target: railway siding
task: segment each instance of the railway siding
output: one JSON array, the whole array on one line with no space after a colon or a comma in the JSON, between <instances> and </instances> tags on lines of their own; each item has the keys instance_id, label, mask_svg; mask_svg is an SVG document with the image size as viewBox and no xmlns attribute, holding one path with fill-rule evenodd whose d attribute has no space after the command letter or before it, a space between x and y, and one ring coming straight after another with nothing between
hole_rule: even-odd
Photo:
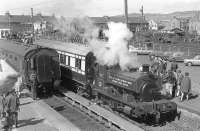
<instances>
[{"instance_id":1,"label":"railway siding","mask_svg":"<svg viewBox=\"0 0 200 131\"><path fill-rule=\"evenodd\" d=\"M103 108L82 97L77 95L76 94L72 92L67 92L69 93L65 93L65 100L69 101L71 103L76 106L79 106L80 108L84 108L85 112L86 110L90 116L94 116L100 119L100 120L104 120L108 125L108 126L112 126L117 127L121 130L128 131L134 131L132 130L139 131L143 131L145 130L129 122L118 116Z\"/></svg>"}]
</instances>

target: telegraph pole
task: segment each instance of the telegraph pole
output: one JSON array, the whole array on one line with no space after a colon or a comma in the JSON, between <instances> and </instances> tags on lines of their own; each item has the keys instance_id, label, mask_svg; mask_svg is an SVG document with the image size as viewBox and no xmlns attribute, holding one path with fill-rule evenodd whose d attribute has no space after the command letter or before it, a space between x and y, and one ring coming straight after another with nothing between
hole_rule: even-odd
<instances>
[{"instance_id":1,"label":"telegraph pole","mask_svg":"<svg viewBox=\"0 0 200 131\"><path fill-rule=\"evenodd\" d=\"M11 18L10 14L8 14L9 20L9 27L11 33L11 20L10 16Z\"/></svg>"},{"instance_id":2,"label":"telegraph pole","mask_svg":"<svg viewBox=\"0 0 200 131\"><path fill-rule=\"evenodd\" d=\"M32 28L32 32L34 35L34 29L33 16L33 8L31 8L31 18Z\"/></svg>"},{"instance_id":3,"label":"telegraph pole","mask_svg":"<svg viewBox=\"0 0 200 131\"><path fill-rule=\"evenodd\" d=\"M124 4L125 8L124 7L125 11L125 16L127 28L128 26L128 9L127 0L124 0Z\"/></svg>"},{"instance_id":4,"label":"telegraph pole","mask_svg":"<svg viewBox=\"0 0 200 131\"><path fill-rule=\"evenodd\" d=\"M32 41L34 41L34 28L33 15L33 8L31 8L31 16L32 28L32 33L33 37L32 35Z\"/></svg>"}]
</instances>

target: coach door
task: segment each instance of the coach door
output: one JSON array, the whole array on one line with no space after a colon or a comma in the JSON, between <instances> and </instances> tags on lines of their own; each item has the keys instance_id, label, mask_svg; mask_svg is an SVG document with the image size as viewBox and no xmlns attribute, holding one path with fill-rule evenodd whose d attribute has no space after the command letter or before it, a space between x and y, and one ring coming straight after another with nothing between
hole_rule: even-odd
<instances>
[{"instance_id":1,"label":"coach door","mask_svg":"<svg viewBox=\"0 0 200 131\"><path fill-rule=\"evenodd\" d=\"M51 60L52 60L50 56L44 55L40 55L39 57L38 55L37 62L37 66L38 82L41 83L47 83L52 81L52 76L53 74L52 75L53 70L52 72L51 62L52 64Z\"/></svg>"}]
</instances>

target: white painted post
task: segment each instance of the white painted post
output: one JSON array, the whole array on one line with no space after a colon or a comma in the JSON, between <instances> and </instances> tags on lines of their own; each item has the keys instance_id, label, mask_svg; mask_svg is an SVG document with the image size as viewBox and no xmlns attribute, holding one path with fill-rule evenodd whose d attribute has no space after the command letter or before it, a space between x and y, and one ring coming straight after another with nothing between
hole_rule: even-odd
<instances>
[{"instance_id":1,"label":"white painted post","mask_svg":"<svg viewBox=\"0 0 200 131\"><path fill-rule=\"evenodd\" d=\"M190 54L190 52L189 47L187 51L188 57Z\"/></svg>"}]
</instances>

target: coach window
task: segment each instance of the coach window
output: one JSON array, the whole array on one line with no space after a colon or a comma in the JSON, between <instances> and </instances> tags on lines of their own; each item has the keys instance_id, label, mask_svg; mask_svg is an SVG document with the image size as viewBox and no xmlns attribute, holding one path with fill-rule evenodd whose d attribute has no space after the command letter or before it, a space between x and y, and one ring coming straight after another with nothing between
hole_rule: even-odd
<instances>
[{"instance_id":1,"label":"coach window","mask_svg":"<svg viewBox=\"0 0 200 131\"><path fill-rule=\"evenodd\" d=\"M81 69L81 59L76 58L75 64L75 68L76 67L79 69Z\"/></svg>"},{"instance_id":2,"label":"coach window","mask_svg":"<svg viewBox=\"0 0 200 131\"><path fill-rule=\"evenodd\" d=\"M75 67L75 59L76 58L72 57L70 59L70 67Z\"/></svg>"},{"instance_id":3,"label":"coach window","mask_svg":"<svg viewBox=\"0 0 200 131\"><path fill-rule=\"evenodd\" d=\"M65 64L66 62L66 56L62 54L60 54L60 62L61 64Z\"/></svg>"},{"instance_id":4,"label":"coach window","mask_svg":"<svg viewBox=\"0 0 200 131\"><path fill-rule=\"evenodd\" d=\"M81 63L81 70L84 71L85 71L85 60L82 60Z\"/></svg>"},{"instance_id":5,"label":"coach window","mask_svg":"<svg viewBox=\"0 0 200 131\"><path fill-rule=\"evenodd\" d=\"M69 65L70 57L66 55L66 63L65 63L68 67Z\"/></svg>"}]
</instances>

